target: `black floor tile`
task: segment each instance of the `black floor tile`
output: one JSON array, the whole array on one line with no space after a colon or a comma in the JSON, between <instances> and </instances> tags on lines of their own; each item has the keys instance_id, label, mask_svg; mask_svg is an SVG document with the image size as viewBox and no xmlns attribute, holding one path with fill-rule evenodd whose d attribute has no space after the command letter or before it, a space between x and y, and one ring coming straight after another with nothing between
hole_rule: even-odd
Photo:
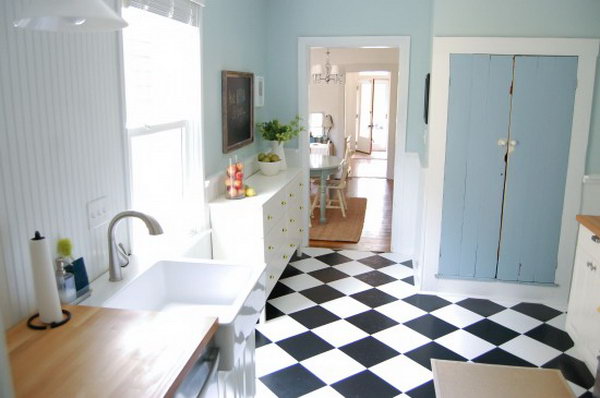
<instances>
[{"instance_id":1,"label":"black floor tile","mask_svg":"<svg viewBox=\"0 0 600 398\"><path fill-rule=\"evenodd\" d=\"M295 292L296 291L279 282L277 282L274 287L269 296L268 300L274 299L285 295L290 294Z\"/></svg>"},{"instance_id":2,"label":"black floor tile","mask_svg":"<svg viewBox=\"0 0 600 398\"><path fill-rule=\"evenodd\" d=\"M352 261L353 260L337 252L332 252L334 253L329 253L324 255L316 256L315 258L331 266L341 264Z\"/></svg>"},{"instance_id":3,"label":"black floor tile","mask_svg":"<svg viewBox=\"0 0 600 398\"><path fill-rule=\"evenodd\" d=\"M374 255L374 256L369 257L358 260L357 261L363 264L371 267L375 269L377 269L385 267L396 263L384 257L378 255Z\"/></svg>"},{"instance_id":4,"label":"black floor tile","mask_svg":"<svg viewBox=\"0 0 600 398\"><path fill-rule=\"evenodd\" d=\"M564 352L574 346L574 342L566 332L547 324L542 324L524 334L530 337L545 344Z\"/></svg>"},{"instance_id":5,"label":"black floor tile","mask_svg":"<svg viewBox=\"0 0 600 398\"><path fill-rule=\"evenodd\" d=\"M308 273L313 277L318 279L325 283L331 282L337 280L349 277L350 276L341 271L337 269L332 267L322 269L318 270Z\"/></svg>"},{"instance_id":6,"label":"black floor tile","mask_svg":"<svg viewBox=\"0 0 600 398\"><path fill-rule=\"evenodd\" d=\"M265 306L265 314L266 320L271 320L281 316L285 315L284 313L269 303L267 302Z\"/></svg>"},{"instance_id":7,"label":"black floor tile","mask_svg":"<svg viewBox=\"0 0 600 398\"><path fill-rule=\"evenodd\" d=\"M412 329L433 340L434 340L458 329L457 327L438 318L430 314L427 314L404 323L404 325Z\"/></svg>"},{"instance_id":8,"label":"black floor tile","mask_svg":"<svg viewBox=\"0 0 600 398\"><path fill-rule=\"evenodd\" d=\"M511 329L507 328L488 319L484 319L480 321L464 328L464 330L497 346L501 345L510 340L520 335L519 333Z\"/></svg>"},{"instance_id":9,"label":"black floor tile","mask_svg":"<svg viewBox=\"0 0 600 398\"><path fill-rule=\"evenodd\" d=\"M544 368L560 369L565 378L570 381L586 389L590 389L594 383L594 377L590 372L585 363L566 354L562 354L542 366Z\"/></svg>"},{"instance_id":10,"label":"black floor tile","mask_svg":"<svg viewBox=\"0 0 600 398\"><path fill-rule=\"evenodd\" d=\"M367 368L399 355L399 353L385 344L370 336L339 348L342 351Z\"/></svg>"},{"instance_id":11,"label":"black floor tile","mask_svg":"<svg viewBox=\"0 0 600 398\"><path fill-rule=\"evenodd\" d=\"M293 313L289 315L294 319L309 329L313 329L318 327L335 321L340 319L339 317L323 308L324 307L316 306L310 308Z\"/></svg>"},{"instance_id":12,"label":"black floor tile","mask_svg":"<svg viewBox=\"0 0 600 398\"><path fill-rule=\"evenodd\" d=\"M392 319L374 310L370 310L350 317L345 320L349 322L366 332L372 334L399 324Z\"/></svg>"},{"instance_id":13,"label":"black floor tile","mask_svg":"<svg viewBox=\"0 0 600 398\"><path fill-rule=\"evenodd\" d=\"M310 256L304 253L300 256L297 255L297 251L294 251L292 256L289 262L291 263L297 261L305 259L310 258Z\"/></svg>"},{"instance_id":14,"label":"black floor tile","mask_svg":"<svg viewBox=\"0 0 600 398\"><path fill-rule=\"evenodd\" d=\"M280 278L281 279L282 279L298 275L302 274L303 272L296 268L291 265L288 265L284 270Z\"/></svg>"},{"instance_id":15,"label":"black floor tile","mask_svg":"<svg viewBox=\"0 0 600 398\"><path fill-rule=\"evenodd\" d=\"M542 304L534 303L521 303L511 307L514 310L537 319L541 321L546 322L552 319L561 314L561 312L557 310Z\"/></svg>"},{"instance_id":16,"label":"black floor tile","mask_svg":"<svg viewBox=\"0 0 600 398\"><path fill-rule=\"evenodd\" d=\"M397 280L397 279L378 271L373 271L354 276L354 277L374 287L389 283Z\"/></svg>"},{"instance_id":17,"label":"black floor tile","mask_svg":"<svg viewBox=\"0 0 600 398\"><path fill-rule=\"evenodd\" d=\"M392 302L397 301L397 298L379 290L375 288L360 292L349 296L364 304L373 308Z\"/></svg>"},{"instance_id":18,"label":"black floor tile","mask_svg":"<svg viewBox=\"0 0 600 398\"><path fill-rule=\"evenodd\" d=\"M482 299L468 298L456 303L456 304L461 306L484 317L488 317L504 310L507 307L505 307L486 299Z\"/></svg>"},{"instance_id":19,"label":"black floor tile","mask_svg":"<svg viewBox=\"0 0 600 398\"><path fill-rule=\"evenodd\" d=\"M414 286L415 284L414 278L415 277L412 276L402 279L402 281L409 284Z\"/></svg>"},{"instance_id":20,"label":"black floor tile","mask_svg":"<svg viewBox=\"0 0 600 398\"><path fill-rule=\"evenodd\" d=\"M404 355L423 366L431 370L431 359L439 359L457 361L467 361L467 359L435 342L432 342L419 347L405 354Z\"/></svg>"},{"instance_id":21,"label":"black floor tile","mask_svg":"<svg viewBox=\"0 0 600 398\"><path fill-rule=\"evenodd\" d=\"M344 294L333 288L327 285L319 286L301 291L300 293L311 300L319 304L345 296Z\"/></svg>"},{"instance_id":22,"label":"black floor tile","mask_svg":"<svg viewBox=\"0 0 600 398\"><path fill-rule=\"evenodd\" d=\"M275 343L283 349L298 361L301 361L322 353L330 350L334 348L332 345L310 331L304 333L279 341Z\"/></svg>"},{"instance_id":23,"label":"black floor tile","mask_svg":"<svg viewBox=\"0 0 600 398\"><path fill-rule=\"evenodd\" d=\"M430 382L425 383L420 386L413 389L405 393L407 395L412 398L434 398L436 397L435 393L435 389L433 381L428 381Z\"/></svg>"},{"instance_id":24,"label":"black floor tile","mask_svg":"<svg viewBox=\"0 0 600 398\"><path fill-rule=\"evenodd\" d=\"M271 341L257 330L255 332L255 347L258 348L266 345L271 343Z\"/></svg>"},{"instance_id":25,"label":"black floor tile","mask_svg":"<svg viewBox=\"0 0 600 398\"><path fill-rule=\"evenodd\" d=\"M417 307L425 311L430 312L435 310L446 306L452 303L438 296L433 295L421 294L415 294L415 295L407 297L402 300Z\"/></svg>"},{"instance_id":26,"label":"black floor tile","mask_svg":"<svg viewBox=\"0 0 600 398\"><path fill-rule=\"evenodd\" d=\"M300 364L297 364L262 377L260 379L271 391L281 398L296 398L322 387L326 384L315 376Z\"/></svg>"},{"instance_id":27,"label":"black floor tile","mask_svg":"<svg viewBox=\"0 0 600 398\"><path fill-rule=\"evenodd\" d=\"M529 362L518 357L499 348L496 348L476 358L472 359L472 362L479 363L493 364L502 365L515 366L532 367L536 367Z\"/></svg>"},{"instance_id":28,"label":"black floor tile","mask_svg":"<svg viewBox=\"0 0 600 398\"><path fill-rule=\"evenodd\" d=\"M401 264L406 266L410 268L413 268L413 261L411 260L407 260L409 261L402 262Z\"/></svg>"},{"instance_id":29,"label":"black floor tile","mask_svg":"<svg viewBox=\"0 0 600 398\"><path fill-rule=\"evenodd\" d=\"M381 398L394 397L401 392L382 379L371 372L367 370L335 383L331 387L333 388L346 398Z\"/></svg>"}]
</instances>

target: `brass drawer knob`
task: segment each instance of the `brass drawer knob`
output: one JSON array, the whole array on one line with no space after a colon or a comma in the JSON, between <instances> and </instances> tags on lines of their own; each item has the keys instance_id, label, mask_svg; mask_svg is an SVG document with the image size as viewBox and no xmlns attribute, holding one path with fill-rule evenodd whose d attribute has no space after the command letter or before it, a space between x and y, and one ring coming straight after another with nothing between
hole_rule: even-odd
<instances>
[{"instance_id":1,"label":"brass drawer knob","mask_svg":"<svg viewBox=\"0 0 600 398\"><path fill-rule=\"evenodd\" d=\"M305 229L301 228L300 227L299 232L304 232L304 230Z\"/></svg>"},{"instance_id":2,"label":"brass drawer knob","mask_svg":"<svg viewBox=\"0 0 600 398\"><path fill-rule=\"evenodd\" d=\"M291 218L290 221L290 223L294 223L295 221L295 219Z\"/></svg>"},{"instance_id":3,"label":"brass drawer knob","mask_svg":"<svg viewBox=\"0 0 600 398\"><path fill-rule=\"evenodd\" d=\"M292 248L296 247L295 246L295 244L290 244L289 246Z\"/></svg>"},{"instance_id":4,"label":"brass drawer knob","mask_svg":"<svg viewBox=\"0 0 600 398\"><path fill-rule=\"evenodd\" d=\"M281 205L284 206L288 203L285 201L281 201Z\"/></svg>"},{"instance_id":5,"label":"brass drawer knob","mask_svg":"<svg viewBox=\"0 0 600 398\"><path fill-rule=\"evenodd\" d=\"M287 228L282 228L282 232L284 233L287 232Z\"/></svg>"},{"instance_id":6,"label":"brass drawer knob","mask_svg":"<svg viewBox=\"0 0 600 398\"><path fill-rule=\"evenodd\" d=\"M273 275L269 275L269 279L272 279L270 280L275 279L275 276Z\"/></svg>"},{"instance_id":7,"label":"brass drawer knob","mask_svg":"<svg viewBox=\"0 0 600 398\"><path fill-rule=\"evenodd\" d=\"M302 206L299 206L299 209L302 210L304 209L304 206L300 205Z\"/></svg>"},{"instance_id":8,"label":"brass drawer knob","mask_svg":"<svg viewBox=\"0 0 600 398\"><path fill-rule=\"evenodd\" d=\"M593 242L598 243L600 243L600 237L596 235L593 235L591 238Z\"/></svg>"},{"instance_id":9,"label":"brass drawer knob","mask_svg":"<svg viewBox=\"0 0 600 398\"><path fill-rule=\"evenodd\" d=\"M286 260L290 257L288 255L284 255L282 256L284 260Z\"/></svg>"},{"instance_id":10,"label":"brass drawer knob","mask_svg":"<svg viewBox=\"0 0 600 398\"><path fill-rule=\"evenodd\" d=\"M274 218L270 215L267 215L267 220L269 220L269 221L273 219Z\"/></svg>"},{"instance_id":11,"label":"brass drawer knob","mask_svg":"<svg viewBox=\"0 0 600 398\"><path fill-rule=\"evenodd\" d=\"M274 246L269 245L268 248L268 250L272 251L273 249L274 251Z\"/></svg>"},{"instance_id":12,"label":"brass drawer knob","mask_svg":"<svg viewBox=\"0 0 600 398\"><path fill-rule=\"evenodd\" d=\"M289 195L290 198L294 197L294 195L295 194L291 193Z\"/></svg>"}]
</instances>

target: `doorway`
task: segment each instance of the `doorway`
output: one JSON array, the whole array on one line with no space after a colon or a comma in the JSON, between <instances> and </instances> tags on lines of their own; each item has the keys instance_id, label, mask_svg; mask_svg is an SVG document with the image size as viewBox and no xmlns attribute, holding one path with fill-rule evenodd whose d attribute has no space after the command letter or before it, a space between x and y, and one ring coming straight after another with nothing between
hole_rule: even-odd
<instances>
[{"instance_id":1,"label":"doorway","mask_svg":"<svg viewBox=\"0 0 600 398\"><path fill-rule=\"evenodd\" d=\"M364 250L390 251L391 247L394 149L395 135L388 132L396 130L398 96L399 48L315 47L309 49L310 80L307 84L308 91L309 129L309 153L305 155L312 161L316 157L330 157L340 164L327 175L327 181L316 178L310 180L311 216L309 230L310 246ZM337 71L337 76L325 76L323 71ZM326 186L326 194L323 200L319 190L321 186ZM311 167L311 177L318 176ZM323 210L326 217L320 215Z\"/></svg>"}]
</instances>

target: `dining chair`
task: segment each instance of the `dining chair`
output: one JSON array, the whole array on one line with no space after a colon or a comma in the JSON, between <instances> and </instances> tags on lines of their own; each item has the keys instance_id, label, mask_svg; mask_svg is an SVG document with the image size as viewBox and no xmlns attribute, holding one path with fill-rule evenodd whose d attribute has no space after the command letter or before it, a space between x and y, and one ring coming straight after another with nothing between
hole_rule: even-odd
<instances>
[{"instance_id":1,"label":"dining chair","mask_svg":"<svg viewBox=\"0 0 600 398\"><path fill-rule=\"evenodd\" d=\"M339 179L328 180L327 183L328 199L326 204L326 208L335 209L340 209L343 217L345 218L348 207L345 195L345 190L347 186L347 179L351 171L351 162L344 159L341 165L342 172ZM337 195L337 200L333 197ZM333 195L335 191L336 195Z\"/></svg>"}]
</instances>

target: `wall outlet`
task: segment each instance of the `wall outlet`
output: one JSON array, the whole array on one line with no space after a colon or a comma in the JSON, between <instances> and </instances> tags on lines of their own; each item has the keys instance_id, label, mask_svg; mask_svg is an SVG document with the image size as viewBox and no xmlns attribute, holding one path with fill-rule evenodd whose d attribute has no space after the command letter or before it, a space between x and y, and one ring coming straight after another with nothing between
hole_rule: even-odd
<instances>
[{"instance_id":1,"label":"wall outlet","mask_svg":"<svg viewBox=\"0 0 600 398\"><path fill-rule=\"evenodd\" d=\"M98 227L108 222L109 221L108 206L108 198L105 196L103 196L90 201L87 203L87 207L88 225L90 230Z\"/></svg>"}]
</instances>

